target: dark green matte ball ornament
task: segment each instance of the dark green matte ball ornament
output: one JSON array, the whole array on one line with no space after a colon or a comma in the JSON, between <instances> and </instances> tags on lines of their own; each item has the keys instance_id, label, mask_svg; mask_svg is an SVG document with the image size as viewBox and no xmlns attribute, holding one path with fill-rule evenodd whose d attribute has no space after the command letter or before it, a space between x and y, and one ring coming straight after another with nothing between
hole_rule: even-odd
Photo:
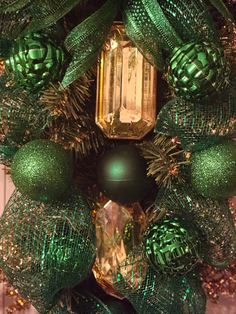
<instances>
[{"instance_id":1,"label":"dark green matte ball ornament","mask_svg":"<svg viewBox=\"0 0 236 314\"><path fill-rule=\"evenodd\" d=\"M146 165L145 161L135 146L127 145L122 145L106 152L99 162L97 170L97 177L98 185L105 195L109 197L111 200L123 203L130 203L138 201L144 197L152 186L152 179L148 178L146 174Z\"/></svg>"},{"instance_id":2,"label":"dark green matte ball ornament","mask_svg":"<svg viewBox=\"0 0 236 314\"><path fill-rule=\"evenodd\" d=\"M196 239L195 235L190 233L177 218L170 218L165 220L158 223L154 224L150 226L146 232L144 239L144 248L146 256L151 265L157 272L161 272L167 275L184 274L191 270L197 261L198 243Z\"/></svg>"},{"instance_id":3,"label":"dark green matte ball ornament","mask_svg":"<svg viewBox=\"0 0 236 314\"><path fill-rule=\"evenodd\" d=\"M191 180L193 188L200 194L204 196L216 199L223 198L227 198L236 195L236 142L231 140L225 140L225 142L193 154L191 160Z\"/></svg>"},{"instance_id":4,"label":"dark green matte ball ornament","mask_svg":"<svg viewBox=\"0 0 236 314\"><path fill-rule=\"evenodd\" d=\"M224 56L223 50L214 43L210 42L204 42L200 43L194 42L190 42L174 49L169 64L167 78L169 83L173 88L178 96L188 99L199 99L216 93L220 91L228 84L229 78L229 68Z\"/></svg>"},{"instance_id":5,"label":"dark green matte ball ornament","mask_svg":"<svg viewBox=\"0 0 236 314\"><path fill-rule=\"evenodd\" d=\"M73 164L71 156L58 144L47 140L36 140L28 143L18 150L13 159L11 171L12 180L21 193L28 196L32 199L46 202L62 198L67 191L72 181L73 173Z\"/></svg>"},{"instance_id":6,"label":"dark green matte ball ornament","mask_svg":"<svg viewBox=\"0 0 236 314\"><path fill-rule=\"evenodd\" d=\"M41 33L30 33L22 37L18 38L14 43L11 50L10 55L5 61L7 71L13 74L15 81L22 87L31 91L37 91L47 86L50 81L60 80L62 69L62 65L64 61L64 51L59 47L50 39L48 35Z\"/></svg>"}]
</instances>

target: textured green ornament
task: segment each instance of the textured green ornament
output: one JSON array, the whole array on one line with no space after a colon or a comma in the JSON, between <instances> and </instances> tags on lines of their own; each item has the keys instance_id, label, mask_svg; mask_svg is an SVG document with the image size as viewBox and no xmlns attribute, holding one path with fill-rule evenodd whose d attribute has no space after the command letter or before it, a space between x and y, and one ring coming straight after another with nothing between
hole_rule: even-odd
<instances>
[{"instance_id":1,"label":"textured green ornament","mask_svg":"<svg viewBox=\"0 0 236 314\"><path fill-rule=\"evenodd\" d=\"M135 202L141 199L146 195L150 188L152 183L152 179L148 178L146 174L146 164L144 158L140 155L138 150L135 146L127 145L122 145L106 152L99 162L97 172L97 180L100 188L104 193L107 196L113 200L122 203L130 203Z\"/></svg>"},{"instance_id":2,"label":"textured green ornament","mask_svg":"<svg viewBox=\"0 0 236 314\"><path fill-rule=\"evenodd\" d=\"M47 204L31 200L16 191L12 196L9 201L0 220L0 266L4 271L12 285L17 289L23 297L29 300L40 313L45 314L56 304L61 294L62 289L73 287L85 280L91 271L95 256L95 229L92 219L90 209L85 199L82 197L80 192L72 188L69 197L63 202L59 201Z\"/></svg>"},{"instance_id":3,"label":"textured green ornament","mask_svg":"<svg viewBox=\"0 0 236 314\"><path fill-rule=\"evenodd\" d=\"M191 179L192 185L197 192L202 195L206 197L210 197L216 199L223 198L227 198L236 195L236 142L231 140L227 140L223 143L219 144L212 147L193 154L191 160Z\"/></svg>"},{"instance_id":4,"label":"textured green ornament","mask_svg":"<svg viewBox=\"0 0 236 314\"><path fill-rule=\"evenodd\" d=\"M46 140L35 140L26 144L20 149L18 150L13 159L11 170L11 175L14 183L21 193L28 196L33 199L46 202L62 198L65 194L72 183L73 171L73 164L71 156L59 144Z\"/></svg>"},{"instance_id":5,"label":"textured green ornament","mask_svg":"<svg viewBox=\"0 0 236 314\"><path fill-rule=\"evenodd\" d=\"M198 249L198 243L195 237L187 231L185 227L181 225L181 224L178 218L174 218L172 219L166 219L162 222L150 226L145 235L144 242L145 254L151 265L156 271L164 273L168 275L177 274L182 274L186 273L191 270L196 263L197 259Z\"/></svg>"},{"instance_id":6,"label":"textured green ornament","mask_svg":"<svg viewBox=\"0 0 236 314\"><path fill-rule=\"evenodd\" d=\"M169 213L174 214L183 219L191 226L192 230L197 230L200 243L199 254L205 262L219 268L225 268L235 259L236 249L236 235L233 217L229 208L228 200L216 200L202 196L192 189L191 185L186 182L181 183L172 183L172 187L159 190L156 201L156 206L159 208L165 208Z\"/></svg>"},{"instance_id":7,"label":"textured green ornament","mask_svg":"<svg viewBox=\"0 0 236 314\"><path fill-rule=\"evenodd\" d=\"M16 82L21 86L31 91L37 91L46 87L50 81L60 80L64 58L64 51L54 43L46 34L38 33L30 33L22 37L18 38L13 44L9 58L5 60L6 67L8 72L12 73Z\"/></svg>"},{"instance_id":8,"label":"textured green ornament","mask_svg":"<svg viewBox=\"0 0 236 314\"><path fill-rule=\"evenodd\" d=\"M176 47L173 51L170 60L167 77L169 83L175 91L176 94L186 99L197 99L214 94L225 88L229 80L229 70L228 65L224 57L223 50L214 43L212 42L204 42L200 43L196 42L190 42L180 47Z\"/></svg>"}]
</instances>

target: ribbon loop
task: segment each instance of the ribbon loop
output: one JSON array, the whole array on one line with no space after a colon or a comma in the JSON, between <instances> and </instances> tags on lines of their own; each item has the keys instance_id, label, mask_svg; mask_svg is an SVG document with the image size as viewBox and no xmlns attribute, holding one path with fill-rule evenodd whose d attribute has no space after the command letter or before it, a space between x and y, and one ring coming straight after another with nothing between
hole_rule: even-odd
<instances>
[{"instance_id":1,"label":"ribbon loop","mask_svg":"<svg viewBox=\"0 0 236 314\"><path fill-rule=\"evenodd\" d=\"M93 14L72 30L65 40L65 46L68 51L72 54L72 60L67 70L62 82L63 88L69 85L75 80L86 72L96 61L97 57L107 35L109 30L118 10L119 6L119 1L107 0L105 4L98 10Z\"/></svg>"},{"instance_id":2,"label":"ribbon loop","mask_svg":"<svg viewBox=\"0 0 236 314\"><path fill-rule=\"evenodd\" d=\"M29 8L29 13L32 17L33 20L27 29L27 31L34 32L50 26L60 19L61 18L71 10L74 6L78 4L81 0L45 0L37 1L39 0L34 0L34 1Z\"/></svg>"},{"instance_id":3,"label":"ribbon loop","mask_svg":"<svg viewBox=\"0 0 236 314\"><path fill-rule=\"evenodd\" d=\"M154 64L158 67L162 67L163 62L161 53L161 49L171 51L177 46L181 45L182 41L169 22L157 1L155 0L128 0L124 6L123 15L123 19L126 26L126 31L129 37L137 46L147 58L150 62Z\"/></svg>"},{"instance_id":4,"label":"ribbon loop","mask_svg":"<svg viewBox=\"0 0 236 314\"><path fill-rule=\"evenodd\" d=\"M0 7L0 11L3 12L13 12L21 9L31 2L31 0L1 0Z\"/></svg>"}]
</instances>

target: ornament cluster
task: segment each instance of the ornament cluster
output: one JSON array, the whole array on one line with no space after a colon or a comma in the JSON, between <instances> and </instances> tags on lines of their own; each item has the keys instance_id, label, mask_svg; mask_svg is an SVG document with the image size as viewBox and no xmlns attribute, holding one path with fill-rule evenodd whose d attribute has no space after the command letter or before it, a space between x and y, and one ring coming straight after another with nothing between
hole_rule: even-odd
<instances>
[{"instance_id":1,"label":"ornament cluster","mask_svg":"<svg viewBox=\"0 0 236 314\"><path fill-rule=\"evenodd\" d=\"M78 18L73 18L75 1L42 3L37 1L4 1L0 6L1 31L0 52L2 69L1 73L0 118L1 122L0 159L10 167L10 173L16 188L8 203L0 220L0 265L15 289L41 313L57 314L90 313L122 313L205 314L206 296L201 285L198 266L204 262L210 267L227 268L236 258L236 235L233 217L228 205L228 198L236 195L236 143L233 139L236 127L236 85L230 62L225 55L224 45L218 35L218 27L205 0L155 1L127 0L121 7L119 1L108 0L78 25L73 25ZM233 17L222 0L211 2L218 20L234 28ZM172 99L161 107L155 96L163 92L155 68L163 73ZM95 108L91 85L94 81L94 64L98 60L97 85L97 104ZM122 24L112 23L118 14L124 18Z\"/></svg>"}]
</instances>

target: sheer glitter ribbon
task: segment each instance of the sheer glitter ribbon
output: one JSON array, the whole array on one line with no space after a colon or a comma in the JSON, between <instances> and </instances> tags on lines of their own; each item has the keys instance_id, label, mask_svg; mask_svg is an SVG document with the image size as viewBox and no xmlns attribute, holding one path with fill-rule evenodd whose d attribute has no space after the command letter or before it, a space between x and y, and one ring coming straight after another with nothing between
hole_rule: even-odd
<instances>
[{"instance_id":1,"label":"sheer glitter ribbon","mask_svg":"<svg viewBox=\"0 0 236 314\"><path fill-rule=\"evenodd\" d=\"M63 79L62 84L64 87L70 84L80 76L83 74L96 62L98 54L106 38L108 32L115 17L118 10L119 5L119 1L107 0L105 4L98 10L93 14L72 30L72 32L68 36L65 41L65 46L69 52L73 55L72 60L69 66Z\"/></svg>"},{"instance_id":2,"label":"sheer glitter ribbon","mask_svg":"<svg viewBox=\"0 0 236 314\"><path fill-rule=\"evenodd\" d=\"M37 309L40 313L45 314L57 302L61 289L75 286L87 277L91 270L95 255L95 230L90 213L90 208L85 200L78 191L72 190L70 196L64 201L45 204L31 200L23 196L18 192L13 193L5 209L0 221L0 266L6 274L9 280L14 287L20 291L21 295L30 301Z\"/></svg>"},{"instance_id":3,"label":"sheer glitter ribbon","mask_svg":"<svg viewBox=\"0 0 236 314\"><path fill-rule=\"evenodd\" d=\"M193 273L184 276L168 277L159 277L150 267L146 274L144 282L135 289L128 285L124 277L119 277L119 281L115 284L115 288L127 298L131 302L137 313L176 314L186 314L193 313L204 314L206 306L206 298L199 280L195 274Z\"/></svg>"},{"instance_id":4,"label":"sheer glitter ribbon","mask_svg":"<svg viewBox=\"0 0 236 314\"><path fill-rule=\"evenodd\" d=\"M25 6L31 2L31 0L1 0L0 7L0 11L4 12L11 12L16 11L21 9Z\"/></svg>"},{"instance_id":5,"label":"sheer glitter ribbon","mask_svg":"<svg viewBox=\"0 0 236 314\"><path fill-rule=\"evenodd\" d=\"M28 31L34 32L47 27L51 25L61 18L66 14L77 4L81 2L81 0L42 0L40 1L34 0L33 4L29 7L29 13L32 17L32 21L27 30Z\"/></svg>"},{"instance_id":6,"label":"sheer glitter ribbon","mask_svg":"<svg viewBox=\"0 0 236 314\"><path fill-rule=\"evenodd\" d=\"M147 57L153 63L159 67L163 66L162 65L161 49L163 48L169 51L175 47L181 45L182 41L171 25L168 20L165 16L160 6L156 0L128 0L126 6L124 6L123 18L126 26L126 31L131 40L134 41L137 46Z\"/></svg>"},{"instance_id":7,"label":"sheer glitter ribbon","mask_svg":"<svg viewBox=\"0 0 236 314\"><path fill-rule=\"evenodd\" d=\"M194 150L206 148L211 144L214 144L220 140L220 138L227 136L232 138L236 133L236 96L235 87L233 86L225 92L223 96L218 99L214 99L211 103L205 104L195 104L185 101L180 98L176 98L168 102L161 111L158 116L156 126L156 132L172 136L176 136L180 139L181 143L185 150Z\"/></svg>"},{"instance_id":8,"label":"sheer glitter ribbon","mask_svg":"<svg viewBox=\"0 0 236 314\"><path fill-rule=\"evenodd\" d=\"M185 41L195 40L201 40L216 41L217 36L212 17L210 13L207 9L206 4L203 0L177 0L179 1L171 0L159 0L160 5L166 17L167 17L171 24L178 33L181 34L181 38Z\"/></svg>"},{"instance_id":9,"label":"sheer glitter ribbon","mask_svg":"<svg viewBox=\"0 0 236 314\"><path fill-rule=\"evenodd\" d=\"M214 266L224 268L235 258L236 250L236 235L233 218L229 208L227 201L218 201L203 197L199 195L188 186L187 181L182 184L173 184L171 189L167 189L159 192L156 202L157 206L185 219L190 225L194 226L199 233L199 238L203 244L201 250L201 255L206 262Z\"/></svg>"}]
</instances>

